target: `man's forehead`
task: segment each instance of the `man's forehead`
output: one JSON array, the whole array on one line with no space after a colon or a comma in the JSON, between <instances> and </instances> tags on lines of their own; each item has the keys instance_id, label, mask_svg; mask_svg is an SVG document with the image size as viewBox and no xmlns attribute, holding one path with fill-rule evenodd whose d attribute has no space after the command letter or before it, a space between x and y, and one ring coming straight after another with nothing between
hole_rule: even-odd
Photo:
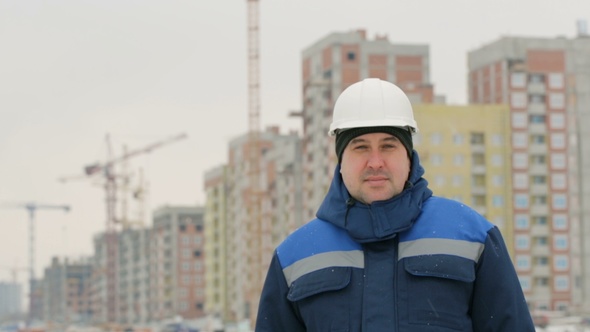
<instances>
[{"instance_id":1,"label":"man's forehead","mask_svg":"<svg viewBox=\"0 0 590 332\"><path fill-rule=\"evenodd\" d=\"M370 135L374 136L379 135L379 140L385 141L389 140L393 140L398 141L400 140L395 136L389 133L380 132L376 132L374 133L370 133L358 136L354 138L350 141L350 143L361 142L366 141Z\"/></svg>"}]
</instances>

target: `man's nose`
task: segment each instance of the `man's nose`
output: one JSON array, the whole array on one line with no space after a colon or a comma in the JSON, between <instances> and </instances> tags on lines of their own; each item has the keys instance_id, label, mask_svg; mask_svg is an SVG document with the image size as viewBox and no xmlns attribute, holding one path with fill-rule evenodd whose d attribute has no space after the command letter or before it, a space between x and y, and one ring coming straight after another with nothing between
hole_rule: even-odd
<instances>
[{"instance_id":1,"label":"man's nose","mask_svg":"<svg viewBox=\"0 0 590 332\"><path fill-rule=\"evenodd\" d=\"M380 151L377 148L376 150L372 150L368 157L367 166L374 169L382 168L384 164L384 160L382 155Z\"/></svg>"}]
</instances>

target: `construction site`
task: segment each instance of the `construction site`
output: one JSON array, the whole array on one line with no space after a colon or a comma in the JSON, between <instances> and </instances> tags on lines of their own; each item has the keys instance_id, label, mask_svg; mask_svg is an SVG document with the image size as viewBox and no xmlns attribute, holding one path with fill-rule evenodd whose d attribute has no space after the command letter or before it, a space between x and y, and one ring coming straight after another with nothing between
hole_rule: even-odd
<instances>
[{"instance_id":1,"label":"construction site","mask_svg":"<svg viewBox=\"0 0 590 332\"><path fill-rule=\"evenodd\" d=\"M9 84L1 86L0 109L4 99L14 99L14 129L0 118L0 332L254 332L260 297L274 251L288 235L315 218L341 162L335 152L335 141L328 136L335 100L344 89L369 76L397 84L409 98L420 130L411 138L426 170L424 177L435 195L464 203L495 225L504 237L537 331L590 331L590 37L584 20L578 20L574 37L564 37L560 29L540 37L502 35L503 26L490 39L471 39L470 50L449 46L461 38L440 35L440 24L449 24L437 11L438 1L426 12L420 7L420 15L400 14L394 4L383 3L388 14L381 21L362 22L351 19L367 8L358 3L348 20L332 25L307 28L307 21L326 19L325 9L299 10L285 3L277 5L258 0L241 0L241 6L205 11L214 7L200 2L175 2L169 7L155 4L138 6L107 1L94 4L0 7L0 21L4 18L24 34L19 39L36 41L29 44L8 43L9 62L24 59ZM445 72L450 61L436 67L441 54L449 51L466 73L445 73L444 80L433 80L434 73ZM447 82L459 78L465 95L464 104L439 93ZM232 30L221 25L214 30L192 18L200 10L213 21L238 22L242 25ZM262 89L262 70L286 49L297 62L282 61L264 73L274 79ZM136 130L151 138L128 143L120 134ZM278 42L261 47L261 38L281 34ZM432 28L418 38L405 30L419 30L424 25ZM283 96L294 96L296 109L288 109ZM294 88L280 90L281 80L295 81ZM372 34L364 26L374 24L386 31ZM26 109L48 105L48 111L26 112ZM305 34L306 39L293 46L290 39ZM63 73L70 85L54 83ZM397 21L413 17L410 22L397 27ZM1 17L4 9L17 18ZM0 41L10 42L0 29ZM0 73L10 72L0 61ZM267 120L283 117L279 125ZM461 34L475 26L461 26ZM87 68L100 67L90 76Z\"/></svg>"}]
</instances>

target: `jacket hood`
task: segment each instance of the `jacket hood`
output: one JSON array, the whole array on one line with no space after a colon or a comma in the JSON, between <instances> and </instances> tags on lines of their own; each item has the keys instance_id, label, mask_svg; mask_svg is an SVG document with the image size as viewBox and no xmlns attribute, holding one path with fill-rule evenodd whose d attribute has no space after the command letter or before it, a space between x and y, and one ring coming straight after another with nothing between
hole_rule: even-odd
<instances>
[{"instance_id":1,"label":"jacket hood","mask_svg":"<svg viewBox=\"0 0 590 332\"><path fill-rule=\"evenodd\" d=\"M353 239L360 243L376 242L392 238L398 233L411 227L421 212L423 202L431 196L432 192L428 187L428 182L423 178L424 170L420 163L418 153L413 150L410 173L404 191L390 199L382 201L376 201L370 204L366 204L356 201L349 193L343 182L340 172L340 163L336 166L329 190L316 215L320 219L331 223L346 230Z\"/></svg>"}]
</instances>

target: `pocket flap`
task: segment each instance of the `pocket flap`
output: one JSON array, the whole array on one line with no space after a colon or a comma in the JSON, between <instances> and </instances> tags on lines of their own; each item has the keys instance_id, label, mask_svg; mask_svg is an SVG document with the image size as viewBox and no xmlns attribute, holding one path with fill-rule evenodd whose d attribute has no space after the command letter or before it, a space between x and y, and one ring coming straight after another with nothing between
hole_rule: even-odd
<instances>
[{"instance_id":1,"label":"pocket flap","mask_svg":"<svg viewBox=\"0 0 590 332\"><path fill-rule=\"evenodd\" d=\"M293 301L297 301L313 295L329 291L339 290L345 288L350 283L352 268L348 267L329 267L323 269L317 270L300 277L292 283L287 296L288 300Z\"/></svg>"},{"instance_id":2,"label":"pocket flap","mask_svg":"<svg viewBox=\"0 0 590 332\"><path fill-rule=\"evenodd\" d=\"M416 256L404 258L404 265L407 272L415 276L424 276L444 278L466 282L473 282L475 279L475 263L471 260L460 257L447 255L422 255L420 256Z\"/></svg>"}]
</instances>

